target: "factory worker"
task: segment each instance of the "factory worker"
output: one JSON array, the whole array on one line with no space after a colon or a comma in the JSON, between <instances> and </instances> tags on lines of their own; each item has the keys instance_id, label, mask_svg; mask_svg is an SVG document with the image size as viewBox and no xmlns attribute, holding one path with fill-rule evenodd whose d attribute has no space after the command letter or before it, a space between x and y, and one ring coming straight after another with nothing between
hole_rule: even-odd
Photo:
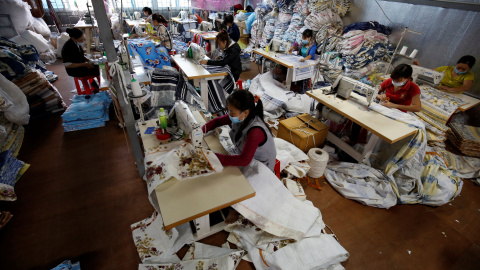
<instances>
[{"instance_id":1,"label":"factory worker","mask_svg":"<svg viewBox=\"0 0 480 270\"><path fill-rule=\"evenodd\" d=\"M273 138L271 132L264 122L263 117L263 105L260 99L255 105L255 100L253 94L245 90L237 90L227 97L227 102L228 114L214 119L205 124L201 129L206 133L220 126L229 125L231 130L229 135L240 154L236 155L230 155L216 154L223 166L247 166L254 159L259 161L273 171L276 158L276 150Z\"/></svg>"},{"instance_id":2,"label":"factory worker","mask_svg":"<svg viewBox=\"0 0 480 270\"><path fill-rule=\"evenodd\" d=\"M201 64L204 64L218 66L223 66L227 65L229 66L235 81L237 81L242 71L242 66L240 58L241 49L239 45L235 42L231 40L227 32L223 30L223 31L219 33L216 37L216 43L219 48L224 51L223 57L219 59L205 61L207 60L200 61Z\"/></svg>"},{"instance_id":3,"label":"factory worker","mask_svg":"<svg viewBox=\"0 0 480 270\"><path fill-rule=\"evenodd\" d=\"M444 72L444 78L442 79L438 88L442 90L461 93L464 91L470 90L473 84L474 74L471 70L473 67L476 61L475 57L468 55L461 57L457 62L456 66L445 66L437 67L435 70L439 72ZM413 64L420 65L418 61L414 61Z\"/></svg>"},{"instance_id":4,"label":"factory worker","mask_svg":"<svg viewBox=\"0 0 480 270\"><path fill-rule=\"evenodd\" d=\"M99 76L100 74L99 66L91 64L89 60L85 57L84 52L81 46L85 42L84 33L80 29L76 28L69 28L65 30L69 34L70 38L64 45L61 49L61 53L66 70L68 75L74 77L95 76Z\"/></svg>"},{"instance_id":5,"label":"factory worker","mask_svg":"<svg viewBox=\"0 0 480 270\"><path fill-rule=\"evenodd\" d=\"M401 64L396 66L391 74L391 78L386 80L381 84L381 88L377 97L381 102L380 104L386 107L399 109L404 112L408 111L415 112L421 111L420 89L411 79L411 77L413 70L411 66L406 64Z\"/></svg>"},{"instance_id":6,"label":"factory worker","mask_svg":"<svg viewBox=\"0 0 480 270\"><path fill-rule=\"evenodd\" d=\"M230 38L237 43L240 38L240 32L239 28L235 22L234 24L234 19L232 15L226 15L224 21L225 25L228 27L227 30L228 33Z\"/></svg>"},{"instance_id":7,"label":"factory worker","mask_svg":"<svg viewBox=\"0 0 480 270\"><path fill-rule=\"evenodd\" d=\"M172 40L169 32L166 26L165 25L167 22L165 18L161 15L157 14L153 14L152 17L152 23L155 28L157 32L156 36L151 36L150 38L160 42L160 45L163 46L169 51L172 49Z\"/></svg>"},{"instance_id":8,"label":"factory worker","mask_svg":"<svg viewBox=\"0 0 480 270\"><path fill-rule=\"evenodd\" d=\"M310 29L306 29L302 34L302 44L298 45L300 44L295 43L292 48L291 51L294 49L298 49L299 46L300 48L300 54L303 58L299 62L303 62L310 59L315 61L315 53L317 49L316 43L315 42L313 38L313 31Z\"/></svg>"},{"instance_id":9,"label":"factory worker","mask_svg":"<svg viewBox=\"0 0 480 270\"><path fill-rule=\"evenodd\" d=\"M142 10L142 11L147 18L146 17L145 22L150 22L152 21L152 17L153 13L152 9L148 7L144 7Z\"/></svg>"}]
</instances>

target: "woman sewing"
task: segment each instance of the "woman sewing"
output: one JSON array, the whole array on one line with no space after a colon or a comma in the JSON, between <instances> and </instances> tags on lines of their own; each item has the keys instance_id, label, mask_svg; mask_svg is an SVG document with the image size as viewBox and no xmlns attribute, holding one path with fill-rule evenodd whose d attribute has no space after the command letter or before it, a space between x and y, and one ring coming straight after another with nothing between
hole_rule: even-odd
<instances>
[{"instance_id":1,"label":"woman sewing","mask_svg":"<svg viewBox=\"0 0 480 270\"><path fill-rule=\"evenodd\" d=\"M315 54L317 47L315 42L313 39L313 31L310 29L306 29L302 34L302 44L295 43L292 48L291 50L298 50L298 47L300 47L299 53L303 58L299 60L301 61L299 62L303 62L310 59L313 60L315 59Z\"/></svg>"},{"instance_id":2,"label":"woman sewing","mask_svg":"<svg viewBox=\"0 0 480 270\"><path fill-rule=\"evenodd\" d=\"M96 76L100 76L100 73L98 65L92 65L89 60L85 57L84 52L81 46L84 44L84 34L80 29L76 28L69 28L65 31L69 34L70 38L64 45L61 51L62 58L68 75L74 77Z\"/></svg>"},{"instance_id":3,"label":"woman sewing","mask_svg":"<svg viewBox=\"0 0 480 270\"><path fill-rule=\"evenodd\" d=\"M386 80L381 84L381 88L377 97L382 101L381 105L390 108L395 108L405 112L409 111L413 112L417 112L421 111L420 88L415 83L411 81L411 77L413 70L411 66L406 64L400 64L394 68L391 74L391 78ZM385 92L385 95L380 93Z\"/></svg>"},{"instance_id":4,"label":"woman sewing","mask_svg":"<svg viewBox=\"0 0 480 270\"><path fill-rule=\"evenodd\" d=\"M159 45L164 46L169 52L172 48L172 40L169 32L166 26L165 25L167 22L165 18L161 15L157 14L153 14L152 17L152 23L155 28L157 32L157 34L152 36L148 39L152 39L161 43Z\"/></svg>"},{"instance_id":5,"label":"woman sewing","mask_svg":"<svg viewBox=\"0 0 480 270\"><path fill-rule=\"evenodd\" d=\"M437 67L435 70L439 72L444 72L444 78L442 79L438 88L442 90L461 93L464 91L470 90L473 84L474 74L471 70L473 67L476 61L475 57L468 55L461 57L457 62L456 66L445 66ZM414 61L413 64L420 65L419 61Z\"/></svg>"},{"instance_id":6,"label":"woman sewing","mask_svg":"<svg viewBox=\"0 0 480 270\"><path fill-rule=\"evenodd\" d=\"M226 16L225 17L224 22L227 27L227 31L229 35L229 36L233 41L238 42L238 41L240 38L240 32L238 27L236 23L234 23L234 18L232 15L228 15Z\"/></svg>"},{"instance_id":7,"label":"woman sewing","mask_svg":"<svg viewBox=\"0 0 480 270\"><path fill-rule=\"evenodd\" d=\"M142 11L147 18L146 17L145 22L151 22L152 20L152 16L153 12L151 8L147 7L144 7L142 10Z\"/></svg>"},{"instance_id":8,"label":"woman sewing","mask_svg":"<svg viewBox=\"0 0 480 270\"><path fill-rule=\"evenodd\" d=\"M219 48L224 51L224 55L219 59L205 61L205 60L199 62L202 64L212 65L219 66L223 66L227 65L229 66L235 81L237 81L242 71L242 67L240 57L241 49L237 42L232 41L226 31L222 30L216 37L216 43Z\"/></svg>"}]
</instances>

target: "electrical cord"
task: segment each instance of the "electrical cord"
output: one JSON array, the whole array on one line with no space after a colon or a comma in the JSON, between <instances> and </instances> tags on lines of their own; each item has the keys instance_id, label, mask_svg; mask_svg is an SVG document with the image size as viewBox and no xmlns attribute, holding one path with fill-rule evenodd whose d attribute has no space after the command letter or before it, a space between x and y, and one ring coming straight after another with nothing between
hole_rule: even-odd
<instances>
[{"instance_id":1,"label":"electrical cord","mask_svg":"<svg viewBox=\"0 0 480 270\"><path fill-rule=\"evenodd\" d=\"M375 0L375 1L380 8L385 17L394 25L398 27L400 26L398 25L391 20L390 19L386 14L382 7L379 3L378 0Z\"/></svg>"}]
</instances>

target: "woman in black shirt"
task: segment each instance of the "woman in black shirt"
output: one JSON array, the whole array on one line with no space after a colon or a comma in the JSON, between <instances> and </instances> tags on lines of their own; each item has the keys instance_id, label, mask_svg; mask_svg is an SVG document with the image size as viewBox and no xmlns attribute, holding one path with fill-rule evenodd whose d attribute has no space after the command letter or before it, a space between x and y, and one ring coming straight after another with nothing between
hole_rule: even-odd
<instances>
[{"instance_id":1,"label":"woman in black shirt","mask_svg":"<svg viewBox=\"0 0 480 270\"><path fill-rule=\"evenodd\" d=\"M81 47L84 43L84 36L82 31L77 28L69 28L66 30L70 37L70 38L64 45L61 53L66 70L68 75L74 77L95 76L99 76L100 74L98 65L92 65L86 57L85 57L83 49Z\"/></svg>"},{"instance_id":2,"label":"woman in black shirt","mask_svg":"<svg viewBox=\"0 0 480 270\"><path fill-rule=\"evenodd\" d=\"M213 60L205 61L200 61L201 64L213 65L218 66L223 66L227 65L229 66L233 76L236 82L238 80L242 71L242 66L240 57L241 49L239 45L235 42L231 40L227 32L224 30L216 36L216 44L220 49L224 50L224 54L222 58Z\"/></svg>"}]
</instances>

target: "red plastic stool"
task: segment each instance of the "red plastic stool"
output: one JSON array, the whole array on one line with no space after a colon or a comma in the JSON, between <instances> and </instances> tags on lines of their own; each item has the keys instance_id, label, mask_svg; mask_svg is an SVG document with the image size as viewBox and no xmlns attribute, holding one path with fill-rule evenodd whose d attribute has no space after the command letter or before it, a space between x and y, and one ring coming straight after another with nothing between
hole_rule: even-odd
<instances>
[{"instance_id":1,"label":"red plastic stool","mask_svg":"<svg viewBox=\"0 0 480 270\"><path fill-rule=\"evenodd\" d=\"M98 80L98 84L100 84L100 76L87 76L83 77L74 77L76 87L78 95L84 95L82 94L91 95L93 90L95 90L95 89L92 85L92 83L95 78ZM81 81L84 89L82 90L80 86L79 81Z\"/></svg>"},{"instance_id":2,"label":"red plastic stool","mask_svg":"<svg viewBox=\"0 0 480 270\"><path fill-rule=\"evenodd\" d=\"M243 90L243 83L241 79L240 79L238 80L237 80L236 84L239 90Z\"/></svg>"},{"instance_id":3,"label":"red plastic stool","mask_svg":"<svg viewBox=\"0 0 480 270\"><path fill-rule=\"evenodd\" d=\"M277 159L276 158L274 169L274 173L280 180L280 161Z\"/></svg>"}]
</instances>

